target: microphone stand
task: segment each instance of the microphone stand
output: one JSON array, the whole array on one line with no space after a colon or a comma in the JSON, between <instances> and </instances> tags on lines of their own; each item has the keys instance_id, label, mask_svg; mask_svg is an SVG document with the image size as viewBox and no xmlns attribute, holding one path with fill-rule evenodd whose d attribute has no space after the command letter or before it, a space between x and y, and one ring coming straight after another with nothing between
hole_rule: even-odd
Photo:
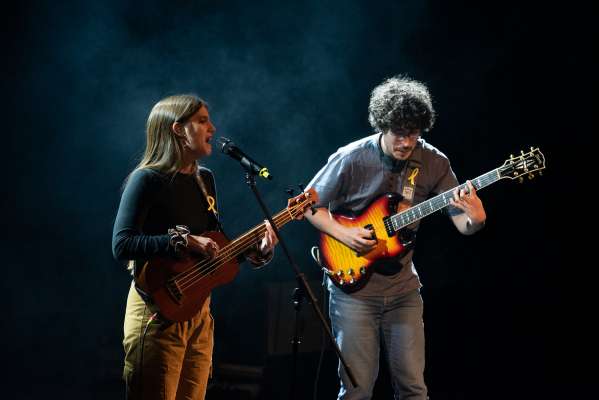
<instances>
[{"instance_id":1,"label":"microphone stand","mask_svg":"<svg viewBox=\"0 0 599 400\"><path fill-rule=\"evenodd\" d=\"M323 328L327 333L330 341L338 356L353 387L358 386L354 376L350 368L343 357L329 326L322 312L318 306L318 301L315 297L304 275L292 258L290 253L276 225L271 218L271 214L262 199L256 187L255 176L255 172L250 168L244 164L242 164L246 171L246 182L250 187L256 198L265 216L269 222L289 262L294 271L298 286L294 291L293 302L296 314L295 321L294 337L292 343L293 347L292 376L292 381L290 389L290 399L295 400L295 389L297 357L298 346L300 342L298 334L298 325L299 313L304 294L308 295L309 300L320 321Z\"/></svg>"}]
</instances>

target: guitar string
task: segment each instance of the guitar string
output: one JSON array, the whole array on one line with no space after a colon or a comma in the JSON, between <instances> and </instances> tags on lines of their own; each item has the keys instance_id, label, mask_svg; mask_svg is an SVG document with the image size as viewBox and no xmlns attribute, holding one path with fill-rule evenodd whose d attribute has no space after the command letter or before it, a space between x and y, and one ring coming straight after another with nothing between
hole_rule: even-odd
<instances>
[{"instance_id":1,"label":"guitar string","mask_svg":"<svg viewBox=\"0 0 599 400\"><path fill-rule=\"evenodd\" d=\"M415 218L419 219L416 213L415 208L421 207L422 211L420 216L422 218L437 210L428 211L424 210L425 204L421 204L414 207L404 211L394 216L396 219L400 219L403 224L405 219ZM493 183L496 170L495 170L476 178L471 181L476 184L481 184L485 182ZM440 202L434 200L437 198L433 198L428 201L436 207L442 202L443 207L447 205L445 200ZM443 193L438 196L439 198L446 194L453 192L455 188ZM342 251L339 254L343 257L350 254L350 252ZM458 188L465 188L468 184L458 185ZM388 221L386 220L382 222L385 227L388 226ZM350 265L353 263L345 261L345 265ZM404 226L410 224L406 222ZM339 246L344 250L344 246ZM344 281L348 282L345 278ZM423 211L425 215L422 215ZM482 188L482 186L478 188Z\"/></svg>"},{"instance_id":2,"label":"guitar string","mask_svg":"<svg viewBox=\"0 0 599 400\"><path fill-rule=\"evenodd\" d=\"M243 249L250 243L256 241L256 237L261 235L266 229L265 224L260 224L244 234L239 238L219 251L215 257L211 259L206 259L192 266L188 269L180 274L174 277L177 282L186 287L190 280L194 281L197 276L203 272L213 267L220 262L225 261L235 256L238 251ZM285 214L279 214L272 219L278 226L280 221L279 221Z\"/></svg>"},{"instance_id":3,"label":"guitar string","mask_svg":"<svg viewBox=\"0 0 599 400\"><path fill-rule=\"evenodd\" d=\"M181 281L180 290L185 290L223 265L217 265L223 260L228 261L237 255L246 248L248 243L254 242L256 236L261 236L266 230L266 225L262 224L250 230L235 241L235 246L227 246L213 259L208 262L201 262L196 264L184 272L175 277L175 281ZM474 179L472 181L481 183L479 189L484 187L498 180L494 176L498 171L507 169L509 167L501 167L488 173ZM447 206L447 196L456 189L454 188L435 197L427 203L438 209ZM409 209L393 217L401 219L404 215L409 218L408 212L412 212L413 218L417 218L413 209ZM430 207L429 211L419 217L422 218L436 211ZM272 220L288 215L284 211ZM459 189L465 188L468 184L458 185ZM275 221L278 227L280 221ZM422 210L424 205L418 208ZM442 200L442 203L436 200ZM286 223L291 220L283 222ZM208 272L202 275L206 271Z\"/></svg>"},{"instance_id":4,"label":"guitar string","mask_svg":"<svg viewBox=\"0 0 599 400\"><path fill-rule=\"evenodd\" d=\"M255 236L261 237L266 228L263 223L261 226L256 227L239 238L234 242L232 246L226 246L218 252L216 257L203 261L192 266L184 272L171 279L174 280L182 291L195 284L208 275L213 272L225 263L239 254L247 248L249 244L257 243ZM278 227L280 222L273 218Z\"/></svg>"},{"instance_id":5,"label":"guitar string","mask_svg":"<svg viewBox=\"0 0 599 400\"><path fill-rule=\"evenodd\" d=\"M221 250L215 258L208 260L204 260L194 265L185 271L173 278L179 285L179 290L184 290L198 282L200 280L220 267L221 262L225 262L235 257L247 248L247 245L253 242L257 243L255 237L261 237L266 230L266 224L260 224L249 231L233 242L233 245L227 245ZM298 209L304 209L308 200L281 212L272 219L278 227L285 223L291 221L290 214L294 217L298 215Z\"/></svg>"},{"instance_id":6,"label":"guitar string","mask_svg":"<svg viewBox=\"0 0 599 400\"><path fill-rule=\"evenodd\" d=\"M172 279L177 283L180 290L184 290L195 284L209 274L213 272L224 263L235 257L247 248L247 244L256 243L255 236L261 235L260 231L265 232L265 226L263 225L253 229L249 232L238 239L233 246L228 246L222 249L215 258L198 263L193 266L180 275L184 275Z\"/></svg>"},{"instance_id":7,"label":"guitar string","mask_svg":"<svg viewBox=\"0 0 599 400\"><path fill-rule=\"evenodd\" d=\"M173 278L178 279L185 278L190 272L197 272L193 268L198 266L207 267L204 264L221 260L228 257L230 258L231 253L237 252L241 249L244 250L248 243L248 240L258 242L262 235L266 230L266 224L260 224L247 232L233 242L229 244L219 251L217 257L209 260L204 260L192 266L188 269ZM307 201L294 205L280 212L276 215L273 218L278 227L292 220L298 215L297 211L305 209Z\"/></svg>"},{"instance_id":8,"label":"guitar string","mask_svg":"<svg viewBox=\"0 0 599 400\"><path fill-rule=\"evenodd\" d=\"M426 217L439 209L449 205L447 201L448 199L453 197L453 192L457 188L454 188L437 196L436 196L425 203L420 204L415 207L403 211L392 217L393 218L401 220L401 226L396 230L398 230L408 225L416 220ZM498 168L471 180L475 185L477 191L501 179L497 174L511 168L511 166L503 166ZM345 246L339 245L338 251L343 258L346 255ZM390 220L384 220L383 223L386 229L389 225L393 226ZM462 189L467 187L467 182L461 185L458 185L457 189ZM416 207L420 210L420 216L416 216ZM337 245L338 241L334 241L330 244ZM345 263L348 265L352 263ZM404 221L405 218L408 222Z\"/></svg>"},{"instance_id":9,"label":"guitar string","mask_svg":"<svg viewBox=\"0 0 599 400\"><path fill-rule=\"evenodd\" d=\"M258 243L259 239L266 230L265 224L261 224L240 237L231 245L225 247L214 259L206 260L196 264L174 278L177 281L183 281L179 288L182 290L186 289L217 269L223 265L218 265L224 260L225 262L235 257L247 248L249 243ZM273 218L277 226L279 227L292 220L298 215L297 211L304 212L306 201L283 211ZM196 268L198 266L201 268Z\"/></svg>"},{"instance_id":10,"label":"guitar string","mask_svg":"<svg viewBox=\"0 0 599 400\"><path fill-rule=\"evenodd\" d=\"M187 270L179 274L172 278L176 279L185 278L190 273L195 272L194 267L200 266L205 268L205 265L200 265L223 259L223 255L228 256L233 251L237 251L240 247L244 248L247 244L247 238L260 236L265 232L266 228L265 224L260 224L251 229L233 242L228 244L224 248L220 250L216 257L212 259L203 260L187 269ZM272 220L279 226L290 221L296 217L298 209L304 210L306 208L306 204L310 202L309 200L305 200L300 203L291 206L275 215ZM285 220L288 216L292 216L287 220Z\"/></svg>"},{"instance_id":11,"label":"guitar string","mask_svg":"<svg viewBox=\"0 0 599 400\"><path fill-rule=\"evenodd\" d=\"M402 227L412 222L405 223L404 216L409 222L410 217L418 219L423 218L437 210L428 211L424 210L424 216L421 211L420 218L416 218L417 217L415 209L418 208L422 209L427 206L424 204L419 204L419 205L404 211L391 218L400 219L403 225ZM488 173L473 179L472 182L476 184L480 184L479 189L497 180L493 175L495 175L497 170L493 170ZM437 201L444 195L452 193L457 188L454 188L437 196L427 201L438 208L442 208L448 205L445 200ZM465 188L467 185L466 183L456 187L459 189ZM340 255L345 256L350 253L341 250ZM387 221L383 221L384 226L388 225ZM349 281L343 278L344 282L350 284ZM481 185L484 183L488 183L483 186ZM351 262L346 264L350 266ZM356 282L361 279L357 278ZM339 246L343 248L345 246Z\"/></svg>"},{"instance_id":12,"label":"guitar string","mask_svg":"<svg viewBox=\"0 0 599 400\"><path fill-rule=\"evenodd\" d=\"M464 184L456 186L458 187L449 190L411 208L403 211L391 217L393 228L397 231L406 226L429 215L438 210L444 208L450 204L448 200L453 197L453 193L456 189L460 190L466 188L468 184ZM498 180L494 175L501 169L499 168L471 180L472 182L479 183L479 190ZM399 222L399 226L395 228L396 222ZM419 211L420 215L415 214Z\"/></svg>"}]
</instances>

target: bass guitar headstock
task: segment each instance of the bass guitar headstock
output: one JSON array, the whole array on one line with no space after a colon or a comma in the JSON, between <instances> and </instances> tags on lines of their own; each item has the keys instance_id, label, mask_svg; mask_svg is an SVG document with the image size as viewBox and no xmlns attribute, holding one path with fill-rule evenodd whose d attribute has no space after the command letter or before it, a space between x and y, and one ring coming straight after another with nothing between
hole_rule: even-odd
<instances>
[{"instance_id":1,"label":"bass guitar headstock","mask_svg":"<svg viewBox=\"0 0 599 400\"><path fill-rule=\"evenodd\" d=\"M314 206L318 201L318 195L316 191L312 188L307 190L292 198L288 200L288 205L287 210L293 219L302 219L305 211L309 208Z\"/></svg>"},{"instance_id":2,"label":"bass guitar headstock","mask_svg":"<svg viewBox=\"0 0 599 400\"><path fill-rule=\"evenodd\" d=\"M537 172L542 176L542 170L545 169L545 158L539 149L531 147L527 153L521 150L521 155L517 156L510 155L510 156L498 170L499 174L501 178L518 179L522 183L525 175L530 179L534 178L534 173Z\"/></svg>"}]
</instances>

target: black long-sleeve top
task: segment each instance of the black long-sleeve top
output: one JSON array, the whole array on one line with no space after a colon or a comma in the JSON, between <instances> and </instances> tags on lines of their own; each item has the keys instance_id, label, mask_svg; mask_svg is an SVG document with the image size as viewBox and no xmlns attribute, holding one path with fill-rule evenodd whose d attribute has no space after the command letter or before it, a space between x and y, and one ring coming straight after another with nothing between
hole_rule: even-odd
<instances>
[{"instance_id":1,"label":"black long-sleeve top","mask_svg":"<svg viewBox=\"0 0 599 400\"><path fill-rule=\"evenodd\" d=\"M154 256L174 256L174 250L169 243L168 229L180 225L187 225L191 234L199 235L204 232L218 230L218 224L215 216L209 209L211 205L216 208L216 193L213 175L210 170L201 167L200 174L208 195L215 200L215 204L209 204L200 187L194 174L166 174L156 170L147 168L133 171L124 189L113 229L112 246L114 257L118 260L146 260Z\"/></svg>"}]
</instances>

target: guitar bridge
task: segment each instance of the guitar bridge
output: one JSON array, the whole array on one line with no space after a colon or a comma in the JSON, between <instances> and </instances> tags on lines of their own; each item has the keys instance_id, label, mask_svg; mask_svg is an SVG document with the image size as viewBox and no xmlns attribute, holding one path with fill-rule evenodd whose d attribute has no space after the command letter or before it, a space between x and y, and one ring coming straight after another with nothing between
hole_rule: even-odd
<instances>
[{"instance_id":1,"label":"guitar bridge","mask_svg":"<svg viewBox=\"0 0 599 400\"><path fill-rule=\"evenodd\" d=\"M168 292L171 297L176 303L180 305L181 304L181 300L183 296L182 292L179 287L175 278L167 281L166 288Z\"/></svg>"}]
</instances>

